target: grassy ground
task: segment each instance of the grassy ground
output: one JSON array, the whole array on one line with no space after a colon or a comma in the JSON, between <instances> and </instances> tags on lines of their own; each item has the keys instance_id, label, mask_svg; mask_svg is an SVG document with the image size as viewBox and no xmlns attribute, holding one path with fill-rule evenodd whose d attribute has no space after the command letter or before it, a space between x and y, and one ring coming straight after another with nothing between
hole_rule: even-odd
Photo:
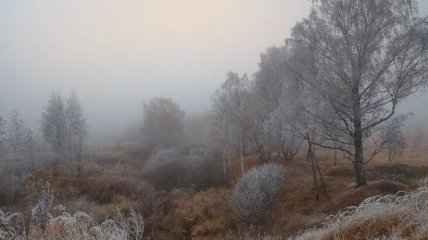
<instances>
[{"instance_id":1,"label":"grassy ground","mask_svg":"<svg viewBox=\"0 0 428 240\"><path fill-rule=\"evenodd\" d=\"M423 180L428 174L428 162L424 156L428 156L428 150L410 149L402 156L401 160L389 164L386 156L380 155L367 166L368 187L355 189L353 168L350 162L340 159L337 165L333 165L332 153L321 153L318 157L319 164L327 185L328 198L322 195L319 201L316 200L312 187L311 171L303 153L293 161L278 161L287 167L288 176L285 194L265 217L260 226L245 226L233 221L229 215L228 200L234 184L239 178L240 174L239 160L232 161L228 184L222 187L198 192L188 189L176 189L166 192L156 190L142 178L142 171L147 154L137 148L123 148L94 155L89 162L82 178L77 181L73 168L44 165L30 176L24 184L20 194L22 200L6 207L7 210L20 210L28 220L31 206L36 200L39 188L48 180L51 184L56 197L55 203L64 205L69 212L83 210L100 221L113 214L116 208L126 212L134 209L142 214L146 223L146 235L152 239L238 239L249 232L256 234L262 233L273 236L291 236L309 228L320 226L328 216L336 214L345 207L357 205L370 196L391 194L404 190L413 190L422 184ZM245 160L247 169L260 164L256 157L248 156Z\"/></svg>"}]
</instances>

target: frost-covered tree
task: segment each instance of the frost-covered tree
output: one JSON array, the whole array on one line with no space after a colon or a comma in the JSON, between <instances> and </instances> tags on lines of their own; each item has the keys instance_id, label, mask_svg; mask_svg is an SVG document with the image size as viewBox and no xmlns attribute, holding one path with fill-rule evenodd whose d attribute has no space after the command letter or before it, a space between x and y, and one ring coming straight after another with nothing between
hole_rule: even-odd
<instances>
[{"instance_id":1,"label":"frost-covered tree","mask_svg":"<svg viewBox=\"0 0 428 240\"><path fill-rule=\"evenodd\" d=\"M372 139L378 126L383 124L394 115L400 101L425 85L428 78L428 29L427 19L418 18L415 1L375 0L321 0L314 1L311 15L293 28L293 38L290 42L302 48L293 66L295 76L304 81L310 89L314 99L326 109L321 115L312 114L326 130L318 132L322 139L324 146L334 148L339 143L342 151L349 155L354 164L357 187L366 185L365 166L368 159L364 159L364 145L366 141Z\"/></svg>"},{"instance_id":2,"label":"frost-covered tree","mask_svg":"<svg viewBox=\"0 0 428 240\"><path fill-rule=\"evenodd\" d=\"M415 127L412 131L412 137L413 135L412 144L412 150L418 152L416 151L420 151L422 146L421 146L424 140L425 140L426 130L425 128L418 124Z\"/></svg>"},{"instance_id":3,"label":"frost-covered tree","mask_svg":"<svg viewBox=\"0 0 428 240\"><path fill-rule=\"evenodd\" d=\"M47 181L43 187L42 187L39 199L36 205L32 208L31 213L31 223L34 225L39 227L44 231L49 222L52 218L52 216L50 212L54 200L54 196L50 188L50 185Z\"/></svg>"},{"instance_id":4,"label":"frost-covered tree","mask_svg":"<svg viewBox=\"0 0 428 240\"><path fill-rule=\"evenodd\" d=\"M285 46L278 47L274 46L267 49L266 48L266 52L261 54L261 59L259 65L259 70L255 73L253 85L252 90L257 96L259 100L263 106L263 109L267 114L273 111L279 105L282 94L283 87L286 83L288 79L287 70L285 62L287 57L287 50Z\"/></svg>"},{"instance_id":5,"label":"frost-covered tree","mask_svg":"<svg viewBox=\"0 0 428 240\"><path fill-rule=\"evenodd\" d=\"M15 194L19 189L19 187L24 179L28 176L28 172L30 168L34 166L34 153L31 160L27 154L28 152L27 132L29 131L24 125L24 121L20 117L17 111L13 109L10 120L7 125L5 141L7 145L6 149L16 161L4 161L1 165L0 176L2 176L2 180L0 186L2 190L3 194L9 193L9 199L13 201L15 200Z\"/></svg>"},{"instance_id":6,"label":"frost-covered tree","mask_svg":"<svg viewBox=\"0 0 428 240\"><path fill-rule=\"evenodd\" d=\"M66 108L64 102L63 97L60 92L55 92L50 95L48 102L46 107L45 105L44 111L41 118L41 124L42 136L45 142L48 143L52 150L55 152L57 160L64 160L65 155L66 151L67 131Z\"/></svg>"},{"instance_id":7,"label":"frost-covered tree","mask_svg":"<svg viewBox=\"0 0 428 240\"><path fill-rule=\"evenodd\" d=\"M69 97L66 100L59 91L51 94L44 112L42 114L41 126L43 139L47 142L55 153L58 160L72 160L76 165L78 178L80 176L83 163L83 154L86 147L86 141L88 133L86 119L84 115L83 105L75 92L71 93Z\"/></svg>"},{"instance_id":8,"label":"frost-covered tree","mask_svg":"<svg viewBox=\"0 0 428 240\"><path fill-rule=\"evenodd\" d=\"M251 119L251 127L247 137L249 151L256 152L258 153L261 160L265 162L270 160L272 152L277 151L277 155L281 155L280 147L281 143L277 138L278 129L274 129L268 127L275 128L273 122L267 127L265 122L267 121L271 114L278 106L282 93L283 85L287 82L286 66L284 62L286 59L286 50L284 46L278 47L274 46L266 49L266 52L262 53L259 65L259 69L254 75L254 79L250 85L248 101L246 101L248 106L247 113Z\"/></svg>"},{"instance_id":9,"label":"frost-covered tree","mask_svg":"<svg viewBox=\"0 0 428 240\"><path fill-rule=\"evenodd\" d=\"M298 119L299 109L296 109L292 101L296 96L299 97L299 89L300 85L292 75L287 63L289 58L289 50L287 45L284 46L268 48L261 56L261 60L259 64L259 70L254 76L254 80L251 85L251 101L250 106L253 123L252 143L258 145L264 151L265 159L269 161L271 153L276 152L278 157L282 155L287 159L293 159L300 148L303 139L298 135L294 129Z\"/></svg>"},{"instance_id":10,"label":"frost-covered tree","mask_svg":"<svg viewBox=\"0 0 428 240\"><path fill-rule=\"evenodd\" d=\"M179 144L182 139L182 135L184 112L180 108L177 103L173 102L171 98L153 98L147 103L143 104L143 143L151 147L160 148L168 148Z\"/></svg>"},{"instance_id":11,"label":"frost-covered tree","mask_svg":"<svg viewBox=\"0 0 428 240\"><path fill-rule=\"evenodd\" d=\"M20 116L17 110L13 110L11 114L10 121L8 121L7 137L7 141L9 146L13 153L14 158L17 158L20 153L22 150L24 141L25 133L25 128L23 119Z\"/></svg>"},{"instance_id":12,"label":"frost-covered tree","mask_svg":"<svg viewBox=\"0 0 428 240\"><path fill-rule=\"evenodd\" d=\"M279 99L277 107L269 114L267 119L264 121L263 126L266 133L267 140L271 145L278 146L278 151L283 154L284 158L288 160L292 160L298 152L304 140L305 131L300 132L299 126L303 125L303 114L298 103L301 99L305 98L302 94L301 88L299 83L292 79L288 79L283 85L282 94Z\"/></svg>"},{"instance_id":13,"label":"frost-covered tree","mask_svg":"<svg viewBox=\"0 0 428 240\"><path fill-rule=\"evenodd\" d=\"M0 239L18 239L16 240L25 239L26 232L25 231L25 222L24 218L22 214L17 212L15 213L10 213L4 212L0 209Z\"/></svg>"},{"instance_id":14,"label":"frost-covered tree","mask_svg":"<svg viewBox=\"0 0 428 240\"><path fill-rule=\"evenodd\" d=\"M382 130L383 134L384 148L388 154L388 160L390 164L394 158L400 157L403 153L407 145L406 139L403 132L403 128L405 123L407 119L407 115L399 115L391 119L386 123Z\"/></svg>"},{"instance_id":15,"label":"frost-covered tree","mask_svg":"<svg viewBox=\"0 0 428 240\"><path fill-rule=\"evenodd\" d=\"M284 166L270 163L262 165L251 170L242 176L236 185L230 199L230 204L232 215L236 220L249 223L257 223L278 199L283 191L286 178L286 172Z\"/></svg>"},{"instance_id":16,"label":"frost-covered tree","mask_svg":"<svg viewBox=\"0 0 428 240\"><path fill-rule=\"evenodd\" d=\"M83 106L75 92L73 92L69 97L67 101L66 107L65 114L67 129L67 139L66 144L68 155L75 163L77 171L77 176L79 180L80 178L83 166L83 156L86 146L86 141L88 134L86 119L84 115L84 111Z\"/></svg>"},{"instance_id":17,"label":"frost-covered tree","mask_svg":"<svg viewBox=\"0 0 428 240\"><path fill-rule=\"evenodd\" d=\"M219 154L223 164L223 172L225 183L227 183L229 178L230 173L232 170L232 164L231 164L233 153L237 151L236 150L233 144L228 141L230 140L228 137L227 132L223 131L219 131L213 130L217 128L219 127L217 126L213 129L212 128L210 132L208 145L209 145L211 150Z\"/></svg>"},{"instance_id":18,"label":"frost-covered tree","mask_svg":"<svg viewBox=\"0 0 428 240\"><path fill-rule=\"evenodd\" d=\"M244 174L244 155L252 126L252 120L249 113L249 81L247 75L239 76L238 73L229 72L225 81L216 91L211 97L212 109L211 121L214 134L213 136L217 142L223 141L224 144L235 146L239 149L241 168L241 173Z\"/></svg>"},{"instance_id":19,"label":"frost-covered tree","mask_svg":"<svg viewBox=\"0 0 428 240\"><path fill-rule=\"evenodd\" d=\"M23 144L23 154L25 159L29 162L31 167L35 167L36 163L35 161L36 159L36 155L40 152L42 151L42 146L41 142L38 137L39 136L34 135L32 131L29 129L25 129L24 139Z\"/></svg>"}]
</instances>

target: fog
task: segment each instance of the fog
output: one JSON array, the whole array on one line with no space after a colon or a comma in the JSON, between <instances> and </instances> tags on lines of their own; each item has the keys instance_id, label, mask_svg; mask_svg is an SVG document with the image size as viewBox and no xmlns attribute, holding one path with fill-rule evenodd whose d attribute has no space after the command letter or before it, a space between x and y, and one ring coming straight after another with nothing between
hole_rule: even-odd
<instances>
[{"instance_id":1,"label":"fog","mask_svg":"<svg viewBox=\"0 0 428 240\"><path fill-rule=\"evenodd\" d=\"M311 0L214 0L138 0L115 1L111 0L39 1L28 0L24 1L6 0L0 2L0 112L6 116L11 109L17 109L31 128L38 130L40 114L51 92L60 91L65 94L74 90L85 105L92 140L110 138L123 132L140 121L142 117L142 102L157 96L171 97L189 114L206 112L210 106L210 96L221 83L228 71L251 74L256 71L260 53L270 46L282 44L295 23L309 13ZM428 101L428 94L421 94L406 101L400 111L413 111L417 117L428 117L425 105ZM421 13L428 13L428 1L419 0Z\"/></svg>"}]
</instances>

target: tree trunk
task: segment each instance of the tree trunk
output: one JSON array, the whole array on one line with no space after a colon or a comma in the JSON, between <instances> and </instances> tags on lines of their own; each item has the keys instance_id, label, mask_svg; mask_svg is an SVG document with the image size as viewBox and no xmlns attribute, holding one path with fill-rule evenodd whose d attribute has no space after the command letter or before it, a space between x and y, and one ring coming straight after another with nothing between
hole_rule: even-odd
<instances>
[{"instance_id":1,"label":"tree trunk","mask_svg":"<svg viewBox=\"0 0 428 240\"><path fill-rule=\"evenodd\" d=\"M361 102L359 94L359 86L358 84L353 88L352 93L354 102L353 107L353 122L354 132L353 136L354 144L354 166L356 177L356 188L361 187L367 185L364 165L363 144L363 138L361 112Z\"/></svg>"},{"instance_id":2,"label":"tree trunk","mask_svg":"<svg viewBox=\"0 0 428 240\"><path fill-rule=\"evenodd\" d=\"M259 145L258 149L258 153L259 161L262 163L266 163L270 161L268 153L264 148L262 145Z\"/></svg>"},{"instance_id":3,"label":"tree trunk","mask_svg":"<svg viewBox=\"0 0 428 240\"><path fill-rule=\"evenodd\" d=\"M361 120L358 119L354 121L354 146L355 150L354 161L354 167L356 175L356 187L360 187L368 185L367 184L366 179L366 175L364 165L363 147L362 136L361 124Z\"/></svg>"},{"instance_id":4,"label":"tree trunk","mask_svg":"<svg viewBox=\"0 0 428 240\"><path fill-rule=\"evenodd\" d=\"M82 170L82 167L80 163L78 163L77 168L77 180L79 184L81 182L82 172L81 174Z\"/></svg>"},{"instance_id":5,"label":"tree trunk","mask_svg":"<svg viewBox=\"0 0 428 240\"><path fill-rule=\"evenodd\" d=\"M308 133L307 138L308 146L307 157L311 165L312 172L313 178L313 183L316 200L319 201L320 190L322 189L325 196L329 199L331 199L330 198L327 192L326 185L324 180L319 166L315 157L315 147L310 138ZM317 177L317 173L319 177L318 179Z\"/></svg>"},{"instance_id":6,"label":"tree trunk","mask_svg":"<svg viewBox=\"0 0 428 240\"><path fill-rule=\"evenodd\" d=\"M227 157L229 170L231 171L232 169L231 159L231 155L230 152L228 152Z\"/></svg>"},{"instance_id":7,"label":"tree trunk","mask_svg":"<svg viewBox=\"0 0 428 240\"><path fill-rule=\"evenodd\" d=\"M223 166L224 176L225 184L229 183L228 182L227 171L226 162L226 158L224 158L223 162Z\"/></svg>"},{"instance_id":8,"label":"tree trunk","mask_svg":"<svg viewBox=\"0 0 428 240\"><path fill-rule=\"evenodd\" d=\"M391 164L392 160L392 150L390 147L388 150L388 156L389 164Z\"/></svg>"},{"instance_id":9,"label":"tree trunk","mask_svg":"<svg viewBox=\"0 0 428 240\"><path fill-rule=\"evenodd\" d=\"M364 166L363 160L361 147L356 147L356 153L354 165L355 170L356 174L356 187L358 187L367 186L366 175L365 171Z\"/></svg>"},{"instance_id":10,"label":"tree trunk","mask_svg":"<svg viewBox=\"0 0 428 240\"><path fill-rule=\"evenodd\" d=\"M79 184L82 176L82 169L83 165L81 153L80 151L76 153L76 158L77 174L77 178Z\"/></svg>"},{"instance_id":11,"label":"tree trunk","mask_svg":"<svg viewBox=\"0 0 428 240\"><path fill-rule=\"evenodd\" d=\"M336 166L337 164L337 149L334 149L334 161L333 165Z\"/></svg>"},{"instance_id":12,"label":"tree trunk","mask_svg":"<svg viewBox=\"0 0 428 240\"><path fill-rule=\"evenodd\" d=\"M314 154L315 156L315 151L313 148L313 157L314 161L313 159L316 168L319 175L320 183L321 181L321 186L325 196L329 199L331 198L329 196L326 188L327 186L325 182L320 168L316 160Z\"/></svg>"},{"instance_id":13,"label":"tree trunk","mask_svg":"<svg viewBox=\"0 0 428 240\"><path fill-rule=\"evenodd\" d=\"M243 148L242 137L240 140L240 155L241 175L245 174L244 173L244 159Z\"/></svg>"},{"instance_id":14,"label":"tree trunk","mask_svg":"<svg viewBox=\"0 0 428 240\"><path fill-rule=\"evenodd\" d=\"M286 161L290 161L289 157L288 156L288 149L287 151L284 145L284 142L281 148L282 148L281 151L282 149L282 153L284 157L284 158Z\"/></svg>"},{"instance_id":15,"label":"tree trunk","mask_svg":"<svg viewBox=\"0 0 428 240\"><path fill-rule=\"evenodd\" d=\"M285 160L287 161L291 161L293 160L292 151L290 148L290 146L285 147L287 146L285 146L285 142L283 142L282 147L282 153L284 157Z\"/></svg>"},{"instance_id":16,"label":"tree trunk","mask_svg":"<svg viewBox=\"0 0 428 240\"><path fill-rule=\"evenodd\" d=\"M35 169L35 164L34 153L32 149L30 152L30 157L29 155L30 161L31 169Z\"/></svg>"},{"instance_id":17,"label":"tree trunk","mask_svg":"<svg viewBox=\"0 0 428 240\"><path fill-rule=\"evenodd\" d=\"M312 143L308 140L309 145L308 148L307 157L310 162L312 171L313 179L313 186L317 202L319 199L319 186L316 171L315 163L314 159L314 155Z\"/></svg>"}]
</instances>

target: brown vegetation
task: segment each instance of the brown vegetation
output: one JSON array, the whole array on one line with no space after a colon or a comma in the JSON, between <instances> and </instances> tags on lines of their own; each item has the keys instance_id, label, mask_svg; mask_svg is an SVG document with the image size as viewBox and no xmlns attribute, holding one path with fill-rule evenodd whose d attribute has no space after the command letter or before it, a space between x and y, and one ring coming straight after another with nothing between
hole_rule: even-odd
<instances>
[{"instance_id":1,"label":"brown vegetation","mask_svg":"<svg viewBox=\"0 0 428 240\"><path fill-rule=\"evenodd\" d=\"M19 210L24 213L24 218L29 219L28 206L33 205L38 196L38 190L48 180L55 195L55 205L62 203L70 213L81 211L86 212L98 221L102 221L108 216L112 216L117 208L126 213L133 209L142 214L146 225L145 235L154 239L247 239L252 235L256 236L260 233L276 236L291 236L303 230L322 224L329 215L337 214L341 209L357 205L367 198L376 195L394 194L399 191L415 189L428 172L428 168L403 164L387 165L374 161L368 168L369 187L353 188L352 164L341 160L335 167L327 154L319 155L319 163L326 180L329 198L322 195L319 201L315 200L309 163L300 155L293 161L278 160L278 163L285 165L287 173L286 193L266 215L259 224L250 226L234 221L230 214L229 203L232 187L240 176L239 159L233 160L230 181L227 186L198 191L186 188L161 191L154 188L150 183L143 179L142 171L145 161L137 157L141 154L134 150L130 152L122 151L116 155L106 154L93 157L79 180L64 167L56 165L45 165L36 170L24 183L22 192L23 200L17 204L9 205L6 210ZM404 229L403 222L396 216L390 215L381 220L343 229L342 239L355 239L348 237L353 234L357 236L374 236L391 230L392 225L404 231L411 231L411 227ZM255 156L249 156L245 159L248 169L261 164Z\"/></svg>"}]
</instances>

